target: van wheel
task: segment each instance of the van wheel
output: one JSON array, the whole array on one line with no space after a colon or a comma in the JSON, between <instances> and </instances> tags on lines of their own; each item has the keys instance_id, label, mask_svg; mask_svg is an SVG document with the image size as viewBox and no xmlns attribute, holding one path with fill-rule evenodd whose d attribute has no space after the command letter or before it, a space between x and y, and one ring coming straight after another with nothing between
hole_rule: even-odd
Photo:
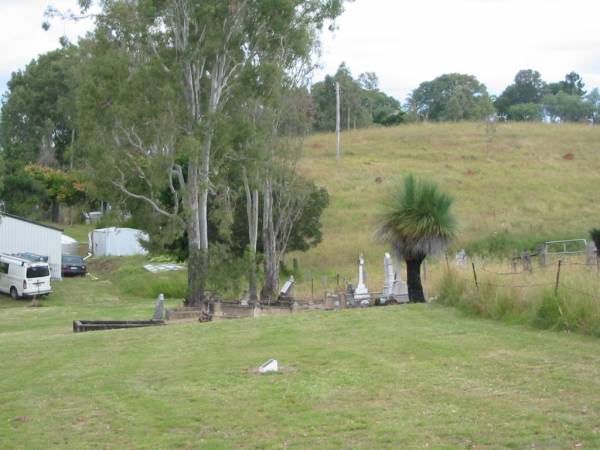
<instances>
[{"instance_id":1,"label":"van wheel","mask_svg":"<svg viewBox=\"0 0 600 450\"><path fill-rule=\"evenodd\" d=\"M14 286L10 288L10 295L13 300L17 300L18 298L18 292L17 290Z\"/></svg>"}]
</instances>

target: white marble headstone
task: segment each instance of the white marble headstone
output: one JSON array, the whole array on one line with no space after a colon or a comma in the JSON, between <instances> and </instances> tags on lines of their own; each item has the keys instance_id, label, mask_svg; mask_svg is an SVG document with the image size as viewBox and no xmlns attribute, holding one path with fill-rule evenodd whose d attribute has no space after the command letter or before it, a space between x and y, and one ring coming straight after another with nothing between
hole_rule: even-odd
<instances>
[{"instance_id":1,"label":"white marble headstone","mask_svg":"<svg viewBox=\"0 0 600 450\"><path fill-rule=\"evenodd\" d=\"M365 272L364 268L365 264L363 256L361 254L358 261L359 265L358 284L354 292L354 299L359 301L365 299L369 299L370 297L368 289L365 283Z\"/></svg>"}]
</instances>

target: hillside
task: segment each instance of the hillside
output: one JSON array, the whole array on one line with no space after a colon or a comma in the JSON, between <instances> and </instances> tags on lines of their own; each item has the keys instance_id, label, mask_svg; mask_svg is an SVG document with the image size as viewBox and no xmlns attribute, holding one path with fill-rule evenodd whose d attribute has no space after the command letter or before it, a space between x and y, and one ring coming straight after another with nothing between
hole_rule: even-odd
<instances>
[{"instance_id":1,"label":"hillside","mask_svg":"<svg viewBox=\"0 0 600 450\"><path fill-rule=\"evenodd\" d=\"M527 246L546 239L585 237L591 227L600 225L600 216L597 211L597 188L600 184L600 127L571 124L554 125L521 123L497 124L494 132L481 123L455 124L417 124L388 128L378 128L342 133L342 161L335 160L335 136L331 134L317 134L307 139L302 170L305 175L329 190L331 203L324 216L324 237L321 245L305 254L292 255L299 259L304 271L333 278L336 273L355 277L355 260L360 252L364 252L368 263L380 268L384 247L373 241L379 204L395 180L409 172L432 179L454 196L460 230L453 250L466 246L475 250L503 252L510 251L516 246Z\"/></svg>"},{"instance_id":2,"label":"hillside","mask_svg":"<svg viewBox=\"0 0 600 450\"><path fill-rule=\"evenodd\" d=\"M20 307L5 296L0 297L0 343L0 449L77 448L131 449L136 448L505 448L600 448L597 417L600 413L600 358L597 339L551 332L542 332L485 320L467 318L451 309L424 305L389 307L199 324L193 323L156 328L72 334L70 321L76 318L140 319L151 317L153 301L125 297L108 281L87 279L56 282L56 292L39 308ZM254 368L269 358L277 358L284 367L283 373L259 377Z\"/></svg>"}]
</instances>

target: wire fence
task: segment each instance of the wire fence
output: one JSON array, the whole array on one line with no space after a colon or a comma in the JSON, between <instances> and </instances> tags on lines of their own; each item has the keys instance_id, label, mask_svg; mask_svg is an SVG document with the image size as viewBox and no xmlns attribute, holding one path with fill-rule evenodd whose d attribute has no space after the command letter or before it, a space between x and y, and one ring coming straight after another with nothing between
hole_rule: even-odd
<instances>
[{"instance_id":1,"label":"wire fence","mask_svg":"<svg viewBox=\"0 0 600 450\"><path fill-rule=\"evenodd\" d=\"M565 259L559 259L556 264L539 266L534 269L530 261L524 264L521 269L510 272L495 270L485 266L481 261L471 263L472 279L468 280L463 276L463 280L472 282L476 288L485 287L500 289L522 289L554 287L554 292L557 297L559 292L576 294L600 301L600 267L597 262L584 262ZM518 277L518 281L514 283L497 282L486 280L485 276ZM592 293L577 287L577 283L582 284L581 276L592 285ZM569 279L573 273L581 279L575 280ZM568 267L575 268L576 272L567 270ZM539 280L540 276L547 280ZM579 270L585 267L589 270ZM529 282L528 278L532 278Z\"/></svg>"}]
</instances>

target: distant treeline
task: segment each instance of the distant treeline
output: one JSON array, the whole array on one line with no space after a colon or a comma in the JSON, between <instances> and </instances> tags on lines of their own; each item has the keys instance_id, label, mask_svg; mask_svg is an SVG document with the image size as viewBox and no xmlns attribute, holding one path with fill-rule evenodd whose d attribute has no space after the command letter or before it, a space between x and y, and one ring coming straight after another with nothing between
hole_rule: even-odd
<instances>
[{"instance_id":1,"label":"distant treeline","mask_svg":"<svg viewBox=\"0 0 600 450\"><path fill-rule=\"evenodd\" d=\"M600 110L600 93L597 87L588 93L585 89L585 84L580 75L574 72L568 73L563 80L549 83L543 81L539 72L531 69L519 71L510 85L497 97L489 95L486 86L471 75L455 73L444 74L432 80L421 83L410 95L404 105L379 90L377 76L373 73L363 73L354 80L347 65L342 64L335 75L326 77L324 81L314 84L310 92L314 108L314 131L331 131L335 129L335 81L339 82L341 89L341 128L359 128L374 124L393 125L405 122L424 121L447 121L480 120L496 116L501 119L514 121L597 122Z\"/></svg>"}]
</instances>

